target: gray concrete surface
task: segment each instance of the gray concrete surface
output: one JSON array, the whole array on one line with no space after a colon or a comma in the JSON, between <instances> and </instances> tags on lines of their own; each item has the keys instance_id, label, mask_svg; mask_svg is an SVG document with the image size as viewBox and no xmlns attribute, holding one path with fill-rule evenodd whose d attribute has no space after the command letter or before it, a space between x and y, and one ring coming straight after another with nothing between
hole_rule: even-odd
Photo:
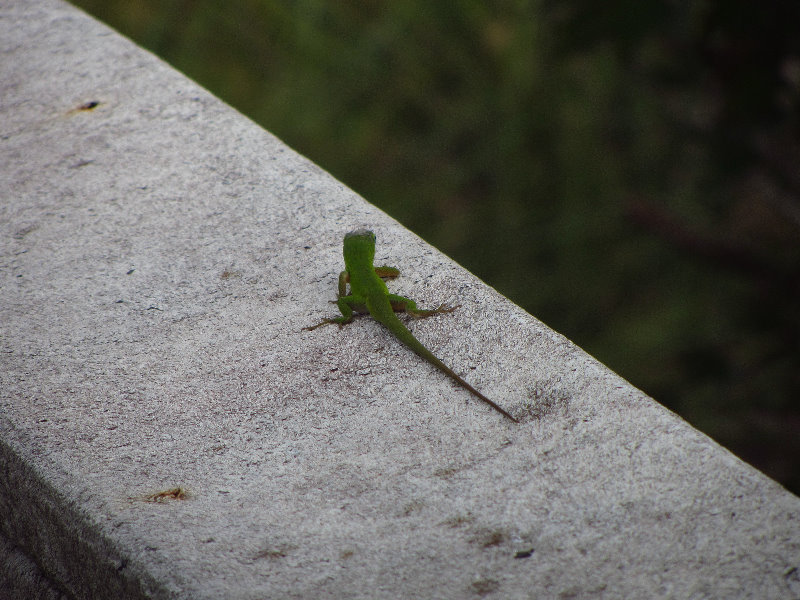
<instances>
[{"instance_id":1,"label":"gray concrete surface","mask_svg":"<svg viewBox=\"0 0 800 600\"><path fill-rule=\"evenodd\" d=\"M157 59L75 9L56 0L13 0L0 4L0 554L3 598L800 598L800 500L663 408L263 130ZM366 319L310 332L301 329L332 313L342 234L365 224L378 233L378 261L402 267L403 275L391 287L428 305L459 302L458 312L412 323L415 333L469 380L524 421L516 426L469 396ZM156 495L180 487L182 499Z\"/></svg>"}]
</instances>

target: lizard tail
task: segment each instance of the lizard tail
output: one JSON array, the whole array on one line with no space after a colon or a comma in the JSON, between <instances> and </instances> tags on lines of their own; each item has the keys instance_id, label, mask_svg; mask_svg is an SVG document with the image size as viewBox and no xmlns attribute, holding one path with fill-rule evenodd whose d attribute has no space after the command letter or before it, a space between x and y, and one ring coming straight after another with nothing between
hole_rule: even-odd
<instances>
[{"instance_id":1,"label":"lizard tail","mask_svg":"<svg viewBox=\"0 0 800 600\"><path fill-rule=\"evenodd\" d=\"M481 400L515 423L520 421L496 403L488 398L472 386L438 358L420 342L418 341L402 322L393 314L397 322L395 326L399 325L407 334L401 341L419 356L432 364L445 374L452 378L464 388L472 393Z\"/></svg>"}]
</instances>

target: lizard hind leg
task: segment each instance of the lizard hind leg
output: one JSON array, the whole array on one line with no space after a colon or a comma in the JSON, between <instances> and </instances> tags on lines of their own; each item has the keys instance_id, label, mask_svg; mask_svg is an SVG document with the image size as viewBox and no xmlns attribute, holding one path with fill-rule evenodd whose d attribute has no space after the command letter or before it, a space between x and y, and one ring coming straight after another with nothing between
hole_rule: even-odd
<instances>
[{"instance_id":1,"label":"lizard hind leg","mask_svg":"<svg viewBox=\"0 0 800 600\"><path fill-rule=\"evenodd\" d=\"M302 330L308 331L312 331L322 326L332 324L338 324L340 327L348 322L342 317L337 318L327 318L322 321L321 322L311 326L303 327Z\"/></svg>"},{"instance_id":2,"label":"lizard hind leg","mask_svg":"<svg viewBox=\"0 0 800 600\"><path fill-rule=\"evenodd\" d=\"M330 324L338 324L340 327L351 322L353 319L354 312L353 307L359 305L359 299L354 296L340 296L335 302L339 308L342 315L341 317L328 318L324 319L319 323L315 325L304 327L303 330L311 331L319 327Z\"/></svg>"},{"instance_id":3,"label":"lizard hind leg","mask_svg":"<svg viewBox=\"0 0 800 600\"><path fill-rule=\"evenodd\" d=\"M423 318L437 314L444 313L449 313L454 311L460 307L460 305L451 306L445 304L441 304L434 309L427 310L421 309L416 309L412 311L407 311L412 317L417 318Z\"/></svg>"},{"instance_id":4,"label":"lizard hind leg","mask_svg":"<svg viewBox=\"0 0 800 600\"><path fill-rule=\"evenodd\" d=\"M401 296L393 294L389 294L389 300L393 310L396 312L405 312L415 318L425 318L436 314L452 312L460 306L449 306L441 303L436 309L418 309L416 303L411 299Z\"/></svg>"}]
</instances>

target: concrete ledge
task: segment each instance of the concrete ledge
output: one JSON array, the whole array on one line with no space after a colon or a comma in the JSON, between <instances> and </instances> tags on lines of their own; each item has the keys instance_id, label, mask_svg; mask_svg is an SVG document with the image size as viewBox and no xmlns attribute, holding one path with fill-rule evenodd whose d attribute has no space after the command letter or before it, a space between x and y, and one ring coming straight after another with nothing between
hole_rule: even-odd
<instances>
[{"instance_id":1,"label":"concrete ledge","mask_svg":"<svg viewBox=\"0 0 800 600\"><path fill-rule=\"evenodd\" d=\"M152 56L70 6L56 0L13 0L0 6L0 459L0 572L4 593L27 598L712 598L800 598L800 500L731 455L249 121ZM301 328L331 314L344 232L366 224L378 233L378 262L402 268L392 288L427 305L461 303L459 311L411 324L415 333L447 362L524 422L515 426L466 394L368 320L306 332Z\"/></svg>"}]
</instances>

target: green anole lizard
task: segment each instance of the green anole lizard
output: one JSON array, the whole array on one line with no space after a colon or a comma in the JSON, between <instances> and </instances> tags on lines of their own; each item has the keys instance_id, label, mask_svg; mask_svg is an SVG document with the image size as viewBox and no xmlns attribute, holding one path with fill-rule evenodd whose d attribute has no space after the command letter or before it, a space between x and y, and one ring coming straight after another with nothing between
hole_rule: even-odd
<instances>
[{"instance_id":1,"label":"green anole lizard","mask_svg":"<svg viewBox=\"0 0 800 600\"><path fill-rule=\"evenodd\" d=\"M519 421L497 404L483 395L447 366L420 342L413 335L396 315L394 311L404 311L415 318L424 318L435 314L455 311L458 306L451 307L443 305L431 310L418 309L415 302L408 298L390 293L382 278L393 278L399 276L399 270L391 267L373 267L376 237L372 231L361 229L345 234L343 248L345 268L339 275L337 305L342 313L341 317L327 318L318 324L303 329L312 330L324 325L336 323L341 326L352 321L354 312L368 312L376 320L385 326L395 337L418 355L436 367L483 401L514 422ZM350 283L350 295L346 293L346 283Z\"/></svg>"}]
</instances>

